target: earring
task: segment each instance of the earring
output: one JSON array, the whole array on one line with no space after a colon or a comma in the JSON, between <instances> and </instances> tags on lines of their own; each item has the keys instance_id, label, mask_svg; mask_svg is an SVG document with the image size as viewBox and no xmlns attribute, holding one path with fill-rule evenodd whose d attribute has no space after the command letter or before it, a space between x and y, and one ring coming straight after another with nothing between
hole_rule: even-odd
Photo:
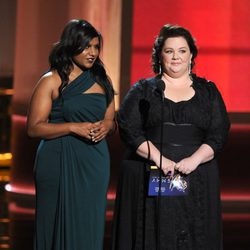
<instances>
[{"instance_id":1,"label":"earring","mask_svg":"<svg viewBox=\"0 0 250 250\"><path fill-rule=\"evenodd\" d=\"M191 80L192 80L192 63L190 63L188 67L188 73Z\"/></svg>"},{"instance_id":2,"label":"earring","mask_svg":"<svg viewBox=\"0 0 250 250\"><path fill-rule=\"evenodd\" d=\"M188 67L188 73L190 76L192 72L191 69L191 62Z\"/></svg>"},{"instance_id":3,"label":"earring","mask_svg":"<svg viewBox=\"0 0 250 250\"><path fill-rule=\"evenodd\" d=\"M159 63L159 73L161 76L162 72L162 67L160 61Z\"/></svg>"}]
</instances>

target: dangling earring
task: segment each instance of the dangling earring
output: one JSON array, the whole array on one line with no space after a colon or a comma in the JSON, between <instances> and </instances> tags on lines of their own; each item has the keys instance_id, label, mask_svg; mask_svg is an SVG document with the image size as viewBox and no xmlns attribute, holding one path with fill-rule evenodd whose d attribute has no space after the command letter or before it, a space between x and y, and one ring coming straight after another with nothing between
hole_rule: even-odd
<instances>
[{"instance_id":1,"label":"dangling earring","mask_svg":"<svg viewBox=\"0 0 250 250\"><path fill-rule=\"evenodd\" d=\"M191 80L193 80L192 77L192 63L190 62L188 69L188 73Z\"/></svg>"},{"instance_id":2,"label":"dangling earring","mask_svg":"<svg viewBox=\"0 0 250 250\"><path fill-rule=\"evenodd\" d=\"M162 72L162 67L160 61L159 63L159 73L161 76Z\"/></svg>"},{"instance_id":3,"label":"dangling earring","mask_svg":"<svg viewBox=\"0 0 250 250\"><path fill-rule=\"evenodd\" d=\"M191 62L188 67L188 73L190 76L192 72L191 71Z\"/></svg>"}]
</instances>

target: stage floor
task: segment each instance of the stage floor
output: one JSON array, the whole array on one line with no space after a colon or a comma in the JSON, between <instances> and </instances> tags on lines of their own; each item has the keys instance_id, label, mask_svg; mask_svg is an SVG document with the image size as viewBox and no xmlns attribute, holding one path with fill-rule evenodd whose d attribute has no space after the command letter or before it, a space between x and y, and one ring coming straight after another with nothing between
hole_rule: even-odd
<instances>
[{"instance_id":1,"label":"stage floor","mask_svg":"<svg viewBox=\"0 0 250 250\"><path fill-rule=\"evenodd\" d=\"M4 188L7 182L1 180L0 185L0 249L17 250L32 250L34 223L34 209L23 209L16 207L9 203L9 195ZM223 205L223 216L224 238L224 250L250 250L250 215L249 211L250 205L250 201L244 200L245 199L232 200L233 196L224 196ZM108 201L106 226L105 243L104 249L109 250L110 248L112 221L112 211L114 203L113 199Z\"/></svg>"}]
</instances>

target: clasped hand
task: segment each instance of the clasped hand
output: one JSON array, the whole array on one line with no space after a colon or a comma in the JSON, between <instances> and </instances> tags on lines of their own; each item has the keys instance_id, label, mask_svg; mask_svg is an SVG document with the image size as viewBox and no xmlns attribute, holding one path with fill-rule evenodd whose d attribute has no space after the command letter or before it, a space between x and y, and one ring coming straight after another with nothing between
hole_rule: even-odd
<instances>
[{"instance_id":1,"label":"clasped hand","mask_svg":"<svg viewBox=\"0 0 250 250\"><path fill-rule=\"evenodd\" d=\"M175 167L175 171L176 170L184 174L190 174L192 172L198 167L199 163L198 163L191 157L187 157L176 163Z\"/></svg>"},{"instance_id":2,"label":"clasped hand","mask_svg":"<svg viewBox=\"0 0 250 250\"><path fill-rule=\"evenodd\" d=\"M96 142L100 141L105 138L105 137L112 128L113 126L113 121L111 120L103 120L93 123L89 122L73 123L69 126L71 127L71 132L91 141Z\"/></svg>"},{"instance_id":3,"label":"clasped hand","mask_svg":"<svg viewBox=\"0 0 250 250\"><path fill-rule=\"evenodd\" d=\"M97 142L100 141L105 138L111 129L112 129L113 125L113 121L111 120L103 120L92 124L94 125L90 128L89 133L90 138L93 142Z\"/></svg>"},{"instance_id":4,"label":"clasped hand","mask_svg":"<svg viewBox=\"0 0 250 250\"><path fill-rule=\"evenodd\" d=\"M198 167L199 163L198 163L191 157L187 157L176 163L164 157L162 157L162 170L166 176L167 175L173 176L175 170L176 170L181 173L185 174L189 174L195 170ZM159 164L158 165L159 167Z\"/></svg>"}]
</instances>

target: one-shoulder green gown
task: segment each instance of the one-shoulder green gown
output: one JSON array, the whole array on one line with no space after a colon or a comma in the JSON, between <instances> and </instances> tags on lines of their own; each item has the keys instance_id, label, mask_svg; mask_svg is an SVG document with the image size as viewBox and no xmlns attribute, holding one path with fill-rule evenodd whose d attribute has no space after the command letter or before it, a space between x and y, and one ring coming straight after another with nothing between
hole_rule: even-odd
<instances>
[{"instance_id":1,"label":"one-shoulder green gown","mask_svg":"<svg viewBox=\"0 0 250 250\"><path fill-rule=\"evenodd\" d=\"M47 140L42 140L38 148L35 163L36 205L36 229L34 247L37 250L103 250L103 241L105 221L106 196L109 178L109 168L110 164L108 148L105 139L97 143L93 143L75 135L67 135L54 139ZM83 93L88 89L96 82L88 70L79 76L64 89L61 97L54 100L51 113L49 119L49 123L82 122L95 122L103 119L107 106L105 95L98 93Z\"/></svg>"}]
</instances>

